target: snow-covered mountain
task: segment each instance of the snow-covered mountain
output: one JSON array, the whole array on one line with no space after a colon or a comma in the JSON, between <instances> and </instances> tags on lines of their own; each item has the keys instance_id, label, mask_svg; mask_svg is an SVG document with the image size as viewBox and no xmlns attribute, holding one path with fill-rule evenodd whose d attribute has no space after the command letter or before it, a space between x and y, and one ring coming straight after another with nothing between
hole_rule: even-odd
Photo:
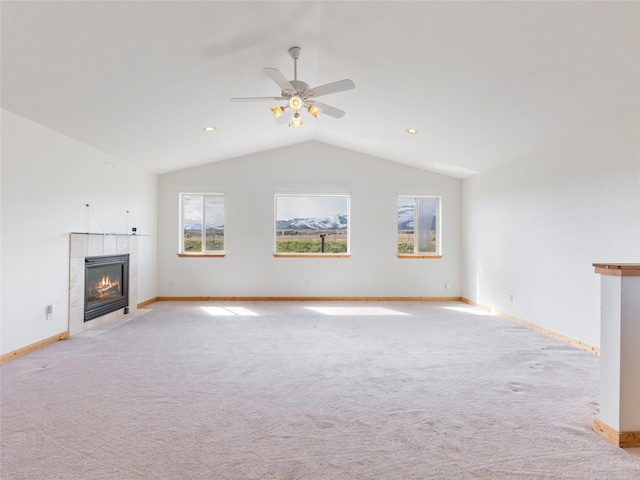
<instances>
[{"instance_id":1,"label":"snow-covered mountain","mask_svg":"<svg viewBox=\"0 0 640 480\"><path fill-rule=\"evenodd\" d=\"M348 219L347 215L340 214L336 215L325 215L320 217L304 218L296 218L285 220L278 220L276 225L278 230L335 230L346 229L348 225Z\"/></svg>"},{"instance_id":2,"label":"snow-covered mountain","mask_svg":"<svg viewBox=\"0 0 640 480\"><path fill-rule=\"evenodd\" d=\"M398 230L414 230L415 226L415 210L413 206L398 206ZM437 227L437 218L435 214L431 218L431 224L430 228L434 231ZM422 221L427 221L428 215L427 217L423 216ZM421 227L424 228L424 225Z\"/></svg>"},{"instance_id":3,"label":"snow-covered mountain","mask_svg":"<svg viewBox=\"0 0 640 480\"><path fill-rule=\"evenodd\" d=\"M328 214L320 217L300 218L296 218L285 220L277 220L277 230L337 230L346 229L348 225L348 219L347 215L341 214ZM415 212L413 206L400 206L398 209L398 230L413 230L415 223ZM188 230L201 230L201 223L197 221L190 221L186 220L184 227ZM209 226L218 229L224 229L224 225Z\"/></svg>"},{"instance_id":4,"label":"snow-covered mountain","mask_svg":"<svg viewBox=\"0 0 640 480\"><path fill-rule=\"evenodd\" d=\"M185 219L184 228L186 230L196 230L200 231L202 229L202 225L201 222L197 221L190 221ZM208 225L207 228L209 229L213 228L214 229L224 229L224 225Z\"/></svg>"}]
</instances>

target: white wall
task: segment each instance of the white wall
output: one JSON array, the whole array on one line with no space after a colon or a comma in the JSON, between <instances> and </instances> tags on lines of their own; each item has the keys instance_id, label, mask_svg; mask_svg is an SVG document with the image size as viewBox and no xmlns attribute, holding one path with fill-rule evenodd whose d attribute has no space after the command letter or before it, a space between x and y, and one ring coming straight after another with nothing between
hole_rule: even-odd
<instances>
[{"instance_id":1,"label":"white wall","mask_svg":"<svg viewBox=\"0 0 640 480\"><path fill-rule=\"evenodd\" d=\"M463 250L465 254L462 292L464 297L556 332L595 346L600 345L600 280L591 265L596 262L640 262L640 122L638 112L564 140L537 153L474 176L463 181Z\"/></svg>"},{"instance_id":2,"label":"white wall","mask_svg":"<svg viewBox=\"0 0 640 480\"><path fill-rule=\"evenodd\" d=\"M67 330L68 315L69 263L69 232L100 232L127 233L135 225L139 233L151 235L139 239L139 297L142 301L156 296L156 274L157 176L138 168L3 109L1 113L2 155L1 200L1 281L0 354L11 352ZM51 320L46 319L45 309L48 304L54 304L54 314Z\"/></svg>"},{"instance_id":3,"label":"white wall","mask_svg":"<svg viewBox=\"0 0 640 480\"><path fill-rule=\"evenodd\" d=\"M461 180L451 178L316 142L315 141L159 176L158 271L158 295L166 296L460 296L461 252L460 224ZM351 194L351 258L274 258L274 193L346 193ZM177 258L179 231L179 197L181 193L211 192L226 194L225 258ZM440 259L397 259L397 194L441 195L443 210L442 236L444 257ZM451 289L444 289L445 281L450 283Z\"/></svg>"}]
</instances>

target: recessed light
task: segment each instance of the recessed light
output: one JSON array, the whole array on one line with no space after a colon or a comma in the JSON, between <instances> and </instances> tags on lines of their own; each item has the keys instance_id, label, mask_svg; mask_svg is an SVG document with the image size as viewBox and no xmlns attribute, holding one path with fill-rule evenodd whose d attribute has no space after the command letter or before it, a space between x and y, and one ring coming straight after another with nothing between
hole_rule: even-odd
<instances>
[{"instance_id":1,"label":"recessed light","mask_svg":"<svg viewBox=\"0 0 640 480\"><path fill-rule=\"evenodd\" d=\"M203 130L204 132L209 133L213 132L217 129L215 127L211 126L206 126L208 127L204 127Z\"/></svg>"},{"instance_id":2,"label":"recessed light","mask_svg":"<svg viewBox=\"0 0 640 480\"><path fill-rule=\"evenodd\" d=\"M414 128L407 128L406 131L409 134L414 135L418 133L418 130Z\"/></svg>"}]
</instances>

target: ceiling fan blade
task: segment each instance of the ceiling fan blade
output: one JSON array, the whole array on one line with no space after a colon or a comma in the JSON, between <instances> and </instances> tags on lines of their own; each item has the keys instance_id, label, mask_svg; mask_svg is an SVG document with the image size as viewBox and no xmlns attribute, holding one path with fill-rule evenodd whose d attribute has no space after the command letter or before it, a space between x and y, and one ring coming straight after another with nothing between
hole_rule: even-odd
<instances>
[{"instance_id":1,"label":"ceiling fan blade","mask_svg":"<svg viewBox=\"0 0 640 480\"><path fill-rule=\"evenodd\" d=\"M353 81L349 79L346 79L339 81L312 88L305 93L308 98L314 98L319 96L343 91L355 88L355 85Z\"/></svg>"},{"instance_id":2,"label":"ceiling fan blade","mask_svg":"<svg viewBox=\"0 0 640 480\"><path fill-rule=\"evenodd\" d=\"M240 98L231 98L230 100L234 102L242 102L263 101L278 101L287 100L283 97L242 97Z\"/></svg>"},{"instance_id":3,"label":"ceiling fan blade","mask_svg":"<svg viewBox=\"0 0 640 480\"><path fill-rule=\"evenodd\" d=\"M345 112L341 110L326 104L320 102L314 101L307 102L322 109L322 113L335 118L340 118L344 116Z\"/></svg>"},{"instance_id":4,"label":"ceiling fan blade","mask_svg":"<svg viewBox=\"0 0 640 480\"><path fill-rule=\"evenodd\" d=\"M283 92L286 91L295 92L295 89L286 78L280 71L274 68L263 68L264 72L280 87Z\"/></svg>"}]
</instances>

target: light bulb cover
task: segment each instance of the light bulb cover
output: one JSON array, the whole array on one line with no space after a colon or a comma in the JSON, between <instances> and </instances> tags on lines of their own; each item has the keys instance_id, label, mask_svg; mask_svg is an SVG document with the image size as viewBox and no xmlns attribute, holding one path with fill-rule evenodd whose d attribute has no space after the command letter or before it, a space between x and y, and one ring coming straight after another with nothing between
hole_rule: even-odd
<instances>
[{"instance_id":1,"label":"light bulb cover","mask_svg":"<svg viewBox=\"0 0 640 480\"><path fill-rule=\"evenodd\" d=\"M322 109L321 108L314 105L312 105L308 107L308 109L309 113L315 118L317 119L320 115L322 113Z\"/></svg>"},{"instance_id":2,"label":"light bulb cover","mask_svg":"<svg viewBox=\"0 0 640 480\"><path fill-rule=\"evenodd\" d=\"M273 107L272 109L271 107L271 112L274 118L276 119L283 115L284 109L281 107Z\"/></svg>"},{"instance_id":3,"label":"light bulb cover","mask_svg":"<svg viewBox=\"0 0 640 480\"><path fill-rule=\"evenodd\" d=\"M291 124L293 127L297 128L301 127L303 123L300 115L297 111L293 116Z\"/></svg>"},{"instance_id":4,"label":"light bulb cover","mask_svg":"<svg viewBox=\"0 0 640 480\"><path fill-rule=\"evenodd\" d=\"M297 95L293 96L289 99L289 105L292 110L297 111L301 109L303 105L303 102L301 98Z\"/></svg>"}]
</instances>

